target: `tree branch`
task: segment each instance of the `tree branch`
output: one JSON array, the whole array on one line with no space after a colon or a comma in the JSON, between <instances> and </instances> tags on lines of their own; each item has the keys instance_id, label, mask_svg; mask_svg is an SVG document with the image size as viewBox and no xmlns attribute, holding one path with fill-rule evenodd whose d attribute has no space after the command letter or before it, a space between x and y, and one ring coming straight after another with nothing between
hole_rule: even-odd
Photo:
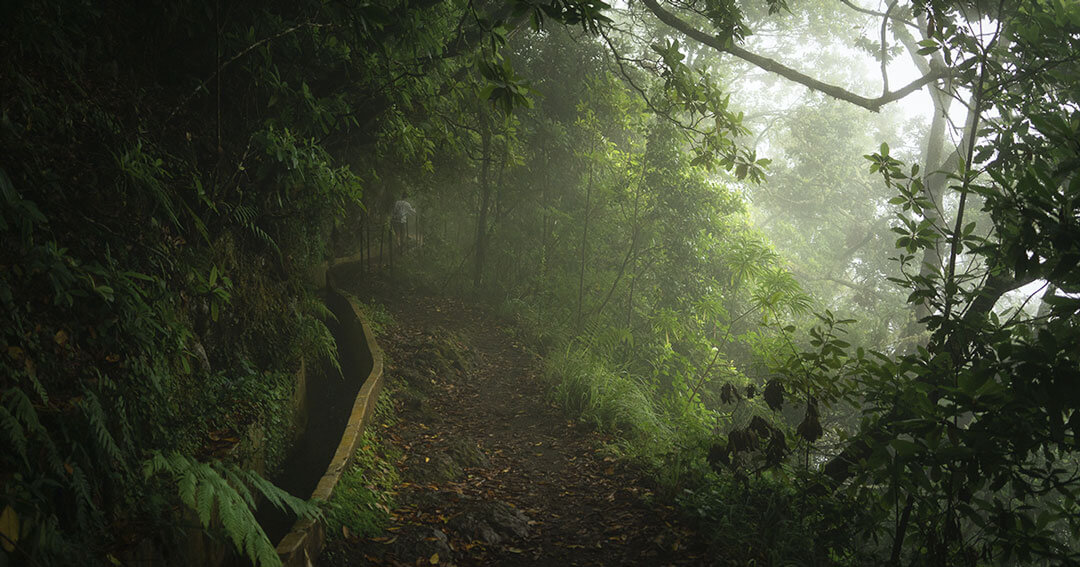
<instances>
[{"instance_id":1,"label":"tree branch","mask_svg":"<svg viewBox=\"0 0 1080 567\"><path fill-rule=\"evenodd\" d=\"M917 25L909 20L896 16L889 16L888 12L882 12L866 9L858 6L849 0L839 0L840 2L854 11L868 15L879 17L886 16L894 21L910 27L918 29Z\"/></svg>"},{"instance_id":2,"label":"tree branch","mask_svg":"<svg viewBox=\"0 0 1080 567\"><path fill-rule=\"evenodd\" d=\"M685 124L676 118L672 117L670 113L662 111L654 105L654 103L645 90L635 82L623 63L628 60L619 55L619 52L610 38L602 28L599 33L608 47L625 81L636 91L647 106L655 115L663 118L675 124L680 131L689 130L699 135L704 135L704 132L696 128L694 124Z\"/></svg>"},{"instance_id":3,"label":"tree branch","mask_svg":"<svg viewBox=\"0 0 1080 567\"><path fill-rule=\"evenodd\" d=\"M729 45L716 37L696 28L660 6L657 0L642 0L643 4L661 21L674 29L706 46L742 59L764 70L778 75L839 100L847 102L877 113L883 106L901 99L945 75L941 69L936 69L903 87L895 91L887 91L879 97L871 98L856 94L841 87L823 82L772 59L759 55L733 44Z\"/></svg>"},{"instance_id":4,"label":"tree branch","mask_svg":"<svg viewBox=\"0 0 1080 567\"><path fill-rule=\"evenodd\" d=\"M880 28L880 56L881 60L880 65L883 88L883 95L888 93L889 88L888 83L887 65L888 61L887 42L887 24L889 20L889 15L895 6L898 0L892 0L888 5L886 10L882 18L882 22Z\"/></svg>"},{"instance_id":5,"label":"tree branch","mask_svg":"<svg viewBox=\"0 0 1080 567\"><path fill-rule=\"evenodd\" d=\"M163 129L179 111L197 95L201 91L205 91L209 82L217 78L224 69L237 60L259 47L284 36L306 28L316 28L331 27L331 24L324 24L313 22L304 22L257 41L239 52L226 61L220 64L214 72L204 80L172 110L163 123Z\"/></svg>"}]
</instances>

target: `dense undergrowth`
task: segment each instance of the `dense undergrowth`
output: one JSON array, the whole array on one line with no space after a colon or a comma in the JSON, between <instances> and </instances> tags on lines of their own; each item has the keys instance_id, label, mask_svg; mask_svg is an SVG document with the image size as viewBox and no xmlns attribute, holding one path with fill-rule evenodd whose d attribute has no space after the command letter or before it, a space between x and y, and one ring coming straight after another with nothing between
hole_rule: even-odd
<instances>
[{"instance_id":1,"label":"dense undergrowth","mask_svg":"<svg viewBox=\"0 0 1080 567\"><path fill-rule=\"evenodd\" d=\"M703 70L691 75L677 41L649 44L663 81L648 83L649 65L628 69L617 45L567 44L551 33L516 49L514 67L538 79L532 107L504 113L472 109L480 126L457 129L463 146L432 157L433 167L470 176L433 186L423 174L409 180L420 189L424 246L398 261L399 268L437 288L483 298L515 317L546 358L552 396L573 415L620 434L615 449L653 475L664 494L702 520L702 531L716 546L717 560L738 563L987 565L1013 561L1044 565L1077 563L1077 402L1067 386L1077 375L1076 357L1060 341L1077 333L1076 207L1075 152L1060 145L1075 131L1074 80L1058 75L1017 77L1013 72L1057 52L1072 69L1078 60L1076 44L1044 31L1075 28L1080 11L1027 4L1001 13L994 32L948 3L915 3L914 13L955 22L945 30L927 26L916 58L940 49L969 66L957 71L971 87L969 148L958 147L945 165L906 165L918 159L883 144L848 165L878 177L871 182L888 192L872 205L884 226L899 237L875 261L874 274L851 288L886 295L887 315L870 313L862 324L850 316L858 301L833 308L810 295L794 274L802 268L778 251L750 221L748 198L771 164L738 144L746 130ZM688 140L675 125L701 112L716 126ZM1014 88L1024 82L1057 95L1030 100ZM858 273L870 260L846 255L841 272ZM639 30L631 7L625 29ZM1039 293L1045 297L1039 310L1027 306ZM804 193L797 175L790 194ZM476 228L461 232L462 217Z\"/></svg>"},{"instance_id":2,"label":"dense undergrowth","mask_svg":"<svg viewBox=\"0 0 1080 567\"><path fill-rule=\"evenodd\" d=\"M892 14L861 11L882 37L923 71L936 108L930 127L906 132L927 151L844 144L851 160L825 159L799 146L829 146L855 129L872 138L881 134L843 113L819 114L816 99L797 111L816 133L769 140L786 152L776 163L757 154L767 125L750 119L729 96L743 70L725 60L759 26L790 43L809 27L813 42L880 53L863 35L835 34L839 3L634 2L615 9L602 2L178 2L168 3L21 0L0 5L0 387L0 554L11 561L38 564L99 564L179 553L192 528L263 564L274 564L265 536L245 511L261 496L300 509L249 470L273 471L295 432L289 409L293 377L304 356L335 356L311 275L327 257L388 246L389 210L406 187L421 212L411 241L421 245L396 261L438 290L463 291L505 306L547 356L553 397L578 416L622 435L617 450L653 473L664 492L704 519L718 547L738 560L958 565L1080 563L1078 360L1080 294L1077 155L1080 8L1067 2L901 1ZM758 203L786 203L806 230L776 229L803 252L800 264L784 256L752 222ZM824 244L819 218L844 226L858 215L870 217L867 233ZM953 148L942 145L953 100L967 109ZM839 305L807 292L814 281L840 282ZM855 197L803 200L856 177ZM885 105L836 87L827 95L873 111ZM756 538L729 533L736 526L755 526Z\"/></svg>"},{"instance_id":3,"label":"dense undergrowth","mask_svg":"<svg viewBox=\"0 0 1080 567\"><path fill-rule=\"evenodd\" d=\"M263 41L257 58L223 59L281 30L288 19L267 5L223 25L224 13L207 3L184 2L151 8L129 4L26 2L6 3L0 10L0 156L0 300L3 316L0 386L0 506L5 517L2 554L19 565L103 564L161 557L184 562L190 531L206 530L209 548L229 547L263 565L279 561L251 512L261 498L309 515L315 509L275 489L263 477L275 472L297 432L292 409L296 373L303 357L336 357L334 342L322 320L328 313L308 280L308 268L324 260L335 216L359 202L360 178L334 160L313 134L330 132L329 111L343 108L337 100L315 98L305 83L274 80L303 58L305 68L327 71L342 54L327 54L316 64L311 52L331 40L294 31L293 43Z\"/></svg>"}]
</instances>

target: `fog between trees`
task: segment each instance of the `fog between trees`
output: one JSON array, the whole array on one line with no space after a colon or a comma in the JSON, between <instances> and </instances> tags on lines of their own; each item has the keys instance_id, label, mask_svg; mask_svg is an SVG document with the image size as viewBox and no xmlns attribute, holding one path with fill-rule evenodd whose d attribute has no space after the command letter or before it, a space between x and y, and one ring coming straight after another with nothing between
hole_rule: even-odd
<instances>
[{"instance_id":1,"label":"fog between trees","mask_svg":"<svg viewBox=\"0 0 1080 567\"><path fill-rule=\"evenodd\" d=\"M1077 109L1080 6L1070 2L923 1L599 2L174 3L165 8L121 4L64 6L30 0L0 9L0 156L0 260L5 323L0 395L3 558L15 564L63 564L77 558L109 563L146 540L167 549L186 508L255 562L273 565L276 555L250 514L252 487L306 514L315 508L280 494L249 467L248 448L214 450L248 425L266 432L266 476L283 460L294 425L282 418L302 358L336 356L323 302L307 275L327 260L356 255L381 276L482 302L512 318L545 362L551 395L573 417L617 433L619 454L655 479L661 496L695 518L718 563L905 564L1060 564L1077 562L1078 333ZM391 245L389 214L404 190L416 210L405 245Z\"/></svg>"}]
</instances>

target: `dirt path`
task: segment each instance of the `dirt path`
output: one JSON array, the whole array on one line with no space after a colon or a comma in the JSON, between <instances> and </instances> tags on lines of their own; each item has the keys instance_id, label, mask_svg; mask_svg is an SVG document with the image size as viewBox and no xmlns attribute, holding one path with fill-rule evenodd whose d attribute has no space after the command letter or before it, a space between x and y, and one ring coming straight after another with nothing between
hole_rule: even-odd
<instances>
[{"instance_id":1,"label":"dirt path","mask_svg":"<svg viewBox=\"0 0 1080 567\"><path fill-rule=\"evenodd\" d=\"M385 285L378 289L349 290L363 299L383 303L397 323L378 339L388 355L388 378L419 386L394 400L401 418L382 432L405 454L399 464L404 482L398 487L397 502L387 534L378 538L342 540L330 546L323 565L698 565L706 562L690 544L695 538L680 525L672 509L646 505L651 493L636 474L602 452L603 436L568 419L546 400L540 377L540 361L520 344L495 319L462 302L411 294L406 297Z\"/></svg>"}]
</instances>

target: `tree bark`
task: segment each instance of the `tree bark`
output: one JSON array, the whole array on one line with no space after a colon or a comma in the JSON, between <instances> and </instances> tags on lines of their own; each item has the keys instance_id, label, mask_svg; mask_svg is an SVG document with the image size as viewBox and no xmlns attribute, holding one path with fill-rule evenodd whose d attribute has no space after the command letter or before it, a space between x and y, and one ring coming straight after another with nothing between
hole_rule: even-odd
<instances>
[{"instance_id":1,"label":"tree bark","mask_svg":"<svg viewBox=\"0 0 1080 567\"><path fill-rule=\"evenodd\" d=\"M576 327L579 333L582 327L585 265L587 255L588 229L590 214L591 193L593 184L593 168L590 164L589 169L586 193L586 198L584 210L583 229L580 251L579 289L577 307L577 322Z\"/></svg>"},{"instance_id":2,"label":"tree bark","mask_svg":"<svg viewBox=\"0 0 1080 567\"><path fill-rule=\"evenodd\" d=\"M936 69L895 91L886 91L879 97L871 98L856 94L840 87L823 82L766 57L751 52L732 43L726 43L717 37L698 29L662 7L657 0L642 0L643 4L663 23L702 44L721 52L731 54L764 70L773 73L839 100L847 102L877 113L885 105L899 100L944 76L944 69Z\"/></svg>"},{"instance_id":3,"label":"tree bark","mask_svg":"<svg viewBox=\"0 0 1080 567\"><path fill-rule=\"evenodd\" d=\"M487 230L487 218L491 195L491 186L489 177L490 163L490 140L491 136L489 120L485 110L480 110L482 152L481 159L480 186L480 201L476 226L476 251L474 269L474 288L479 289L482 285L488 239Z\"/></svg>"}]
</instances>

